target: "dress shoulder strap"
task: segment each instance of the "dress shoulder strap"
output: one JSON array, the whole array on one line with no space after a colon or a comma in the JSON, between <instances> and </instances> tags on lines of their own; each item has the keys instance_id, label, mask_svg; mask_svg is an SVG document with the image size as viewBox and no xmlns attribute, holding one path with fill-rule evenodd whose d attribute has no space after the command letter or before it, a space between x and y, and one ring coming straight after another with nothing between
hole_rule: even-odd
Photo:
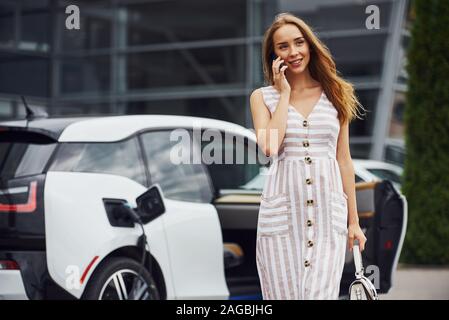
<instances>
[{"instance_id":1,"label":"dress shoulder strap","mask_svg":"<svg viewBox=\"0 0 449 320\"><path fill-rule=\"evenodd\" d=\"M272 114L275 110L277 106L280 96L279 92L272 86L265 86L267 87L262 87L260 88L262 92L263 98L265 104L268 108L271 113Z\"/></svg>"}]
</instances>

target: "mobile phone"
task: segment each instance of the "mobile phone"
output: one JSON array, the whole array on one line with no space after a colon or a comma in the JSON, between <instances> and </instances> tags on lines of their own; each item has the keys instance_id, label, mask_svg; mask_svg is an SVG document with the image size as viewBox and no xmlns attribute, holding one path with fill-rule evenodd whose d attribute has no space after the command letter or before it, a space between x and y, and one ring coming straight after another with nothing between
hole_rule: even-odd
<instances>
[{"instance_id":1,"label":"mobile phone","mask_svg":"<svg viewBox=\"0 0 449 320\"><path fill-rule=\"evenodd\" d=\"M277 55L273 52L272 51L271 56L272 61L276 60L277 59ZM278 72L279 70L280 72L280 70L284 65L285 67L285 63L284 62L280 64Z\"/></svg>"}]
</instances>

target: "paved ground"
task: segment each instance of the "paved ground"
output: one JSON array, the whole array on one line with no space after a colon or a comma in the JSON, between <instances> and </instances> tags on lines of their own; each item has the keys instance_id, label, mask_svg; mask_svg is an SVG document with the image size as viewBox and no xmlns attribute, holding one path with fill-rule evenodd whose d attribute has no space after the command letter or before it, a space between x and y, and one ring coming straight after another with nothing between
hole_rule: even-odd
<instances>
[{"instance_id":1,"label":"paved ground","mask_svg":"<svg viewBox=\"0 0 449 320\"><path fill-rule=\"evenodd\" d=\"M387 300L411 300L449 300L449 266L443 267L434 267L408 266L400 265L395 275L395 279L393 281L393 286L388 294L380 295L378 299Z\"/></svg>"}]
</instances>

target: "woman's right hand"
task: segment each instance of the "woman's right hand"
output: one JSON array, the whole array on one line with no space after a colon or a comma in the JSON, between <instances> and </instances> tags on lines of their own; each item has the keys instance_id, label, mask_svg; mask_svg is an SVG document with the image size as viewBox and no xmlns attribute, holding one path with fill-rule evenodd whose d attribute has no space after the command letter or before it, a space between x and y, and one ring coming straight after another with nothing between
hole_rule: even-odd
<instances>
[{"instance_id":1,"label":"woman's right hand","mask_svg":"<svg viewBox=\"0 0 449 320\"><path fill-rule=\"evenodd\" d=\"M290 94L291 88L285 76L285 70L289 67L285 65L279 69L280 65L285 61L278 57L277 59L273 60L272 67L273 76L275 89L282 94Z\"/></svg>"}]
</instances>

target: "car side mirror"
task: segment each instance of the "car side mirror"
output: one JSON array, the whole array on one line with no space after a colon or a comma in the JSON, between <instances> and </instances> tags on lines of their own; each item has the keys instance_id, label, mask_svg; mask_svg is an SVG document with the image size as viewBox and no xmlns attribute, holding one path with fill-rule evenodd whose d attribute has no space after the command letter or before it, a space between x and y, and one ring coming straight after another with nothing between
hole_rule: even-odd
<instances>
[{"instance_id":1,"label":"car side mirror","mask_svg":"<svg viewBox=\"0 0 449 320\"><path fill-rule=\"evenodd\" d=\"M153 220L161 215L166 212L165 207L163 200L163 194L159 184L153 184L150 188L138 197L136 199L137 211L143 223L147 223Z\"/></svg>"}]
</instances>

